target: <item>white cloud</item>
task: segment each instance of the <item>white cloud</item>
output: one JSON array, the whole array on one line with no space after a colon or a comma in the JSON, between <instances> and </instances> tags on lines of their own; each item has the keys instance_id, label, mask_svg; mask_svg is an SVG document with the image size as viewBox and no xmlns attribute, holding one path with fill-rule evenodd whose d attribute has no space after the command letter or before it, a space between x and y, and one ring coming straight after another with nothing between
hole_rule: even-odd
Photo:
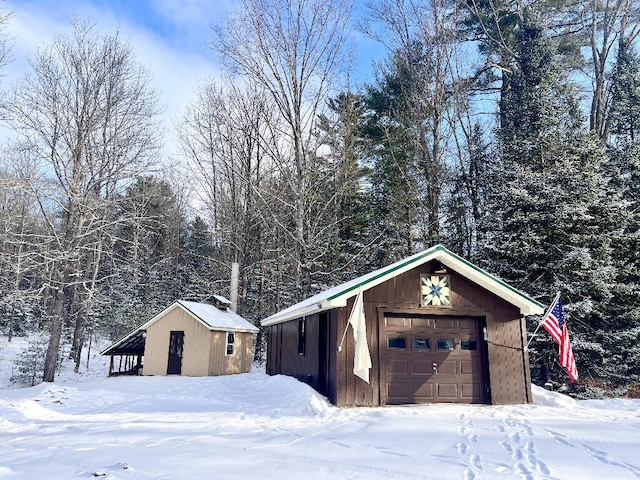
<instances>
[{"instance_id":1,"label":"white cloud","mask_svg":"<svg viewBox=\"0 0 640 480\"><path fill-rule=\"evenodd\" d=\"M210 38L210 23L206 18L222 18L221 9L228 8L232 2L222 2L221 6L211 7L210 2L194 0L183 2L168 0L153 0L148 8L155 8L159 10L154 12L172 20L174 24L180 24L181 28L168 34L166 28L173 29L172 23L154 31L154 25L144 25L140 16L140 5L136 15L125 16L109 7L98 7L88 1L75 1L60 4L44 0L29 2L6 2L6 7L15 13L8 27L8 32L14 39L13 61L5 68L4 87L20 79L29 69L27 57L33 55L39 48L50 44L54 36L70 32L69 19L75 15L95 23L98 31L108 33L119 31L121 38L132 46L138 61L150 71L153 77L152 84L160 96L160 103L165 106L164 120L167 142L164 155L169 157L175 150L171 120L180 117L188 101L195 96L198 82L219 72L219 67L214 54L206 45ZM185 35L183 39L176 39L176 35ZM191 23L195 28L186 28Z\"/></svg>"}]
</instances>

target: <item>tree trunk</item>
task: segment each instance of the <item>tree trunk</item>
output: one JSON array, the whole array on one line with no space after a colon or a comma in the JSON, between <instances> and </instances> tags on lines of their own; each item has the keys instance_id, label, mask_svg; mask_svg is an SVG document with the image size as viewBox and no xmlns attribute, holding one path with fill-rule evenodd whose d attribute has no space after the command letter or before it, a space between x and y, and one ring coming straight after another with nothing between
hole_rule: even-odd
<instances>
[{"instance_id":1,"label":"tree trunk","mask_svg":"<svg viewBox=\"0 0 640 480\"><path fill-rule=\"evenodd\" d=\"M44 382L54 382L62 331L64 295L63 286L59 286L56 292L55 303L55 312L51 319L49 342L45 358L45 361L43 377Z\"/></svg>"}]
</instances>

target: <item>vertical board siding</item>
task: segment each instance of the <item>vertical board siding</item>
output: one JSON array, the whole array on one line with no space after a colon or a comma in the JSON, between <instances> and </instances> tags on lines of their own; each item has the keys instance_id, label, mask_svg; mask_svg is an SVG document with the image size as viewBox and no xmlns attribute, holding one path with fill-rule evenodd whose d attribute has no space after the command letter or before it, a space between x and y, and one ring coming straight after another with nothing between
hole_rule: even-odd
<instances>
[{"instance_id":1,"label":"vertical board siding","mask_svg":"<svg viewBox=\"0 0 640 480\"><path fill-rule=\"evenodd\" d=\"M267 354L267 374L283 374L295 377L299 380L309 384L314 388L318 387L319 325L319 313L305 317L305 350L304 355L298 355L298 325L301 318L268 327L268 348L273 350L273 354Z\"/></svg>"},{"instance_id":2,"label":"vertical board siding","mask_svg":"<svg viewBox=\"0 0 640 480\"><path fill-rule=\"evenodd\" d=\"M172 310L147 328L144 357L143 375L166 375L168 358L170 331L184 331L184 341L181 376L202 376L219 375L250 372L253 352L253 333L247 332L235 332L235 352L233 356L225 356L226 346L226 331L212 331L195 318L188 312L179 307Z\"/></svg>"},{"instance_id":3,"label":"vertical board siding","mask_svg":"<svg viewBox=\"0 0 640 480\"><path fill-rule=\"evenodd\" d=\"M167 375L167 367L170 331L184 331L184 339L181 375L190 376L206 376L208 372L209 355L209 330L201 323L195 319L186 311L179 307L172 310L147 328L145 346L143 375Z\"/></svg>"},{"instance_id":4,"label":"vertical board siding","mask_svg":"<svg viewBox=\"0 0 640 480\"><path fill-rule=\"evenodd\" d=\"M226 356L226 331L211 331L211 336L209 362L209 375L222 375L243 373L247 373L251 371L251 364L253 340L253 334L246 332L235 332L234 355Z\"/></svg>"}]
</instances>

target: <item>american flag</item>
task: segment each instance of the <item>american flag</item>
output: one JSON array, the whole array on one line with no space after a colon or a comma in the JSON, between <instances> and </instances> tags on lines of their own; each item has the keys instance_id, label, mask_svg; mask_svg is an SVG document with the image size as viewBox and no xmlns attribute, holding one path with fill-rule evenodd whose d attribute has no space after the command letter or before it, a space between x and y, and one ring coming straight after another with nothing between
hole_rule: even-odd
<instances>
[{"instance_id":1,"label":"american flag","mask_svg":"<svg viewBox=\"0 0 640 480\"><path fill-rule=\"evenodd\" d=\"M552 308L548 312L542 322L543 327L552 337L558 344L561 344L562 338L562 327L560 326L565 324L561 300L558 295Z\"/></svg>"},{"instance_id":2,"label":"american flag","mask_svg":"<svg viewBox=\"0 0 640 480\"><path fill-rule=\"evenodd\" d=\"M559 363L566 371L570 378L574 381L578 379L578 374L572 349L566 324L562 310L562 305L559 297L556 304L560 308L560 312L558 324L558 327L561 331L561 338L559 350Z\"/></svg>"},{"instance_id":3,"label":"american flag","mask_svg":"<svg viewBox=\"0 0 640 480\"><path fill-rule=\"evenodd\" d=\"M559 362L573 381L577 380L578 374L566 324L561 301L558 295L554 304L544 319L542 325L549 333L559 345Z\"/></svg>"}]
</instances>

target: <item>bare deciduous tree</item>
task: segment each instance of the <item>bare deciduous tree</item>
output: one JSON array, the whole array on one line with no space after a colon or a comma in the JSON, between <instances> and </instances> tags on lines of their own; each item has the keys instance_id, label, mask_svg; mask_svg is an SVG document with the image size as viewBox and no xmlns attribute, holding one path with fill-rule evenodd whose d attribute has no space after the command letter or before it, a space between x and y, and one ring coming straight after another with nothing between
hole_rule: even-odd
<instances>
[{"instance_id":1,"label":"bare deciduous tree","mask_svg":"<svg viewBox=\"0 0 640 480\"><path fill-rule=\"evenodd\" d=\"M607 0L603 2L594 0L582 3L582 9L579 13L583 22L591 52L591 60L593 91L590 109L589 122L590 130L596 132L600 138L606 141L609 134L609 114L611 103L611 99L609 95L609 69L612 62L611 57L615 46L621 39L630 44L634 42L640 31L640 3L636 0Z\"/></svg>"},{"instance_id":2,"label":"bare deciduous tree","mask_svg":"<svg viewBox=\"0 0 640 480\"><path fill-rule=\"evenodd\" d=\"M265 91L248 87L242 88L225 75L220 82L210 81L199 90L196 100L190 104L179 128L182 150L198 186L196 190L208 213L207 217L213 228L214 238L223 240L219 244L221 268L220 277L228 280L231 262L239 262L243 266L241 288L246 289L248 268L259 259L264 250L260 248L260 225L262 213L259 207L262 182L265 175L265 159L267 153L263 146L265 138L269 136L269 125L274 122L273 106Z\"/></svg>"},{"instance_id":3,"label":"bare deciduous tree","mask_svg":"<svg viewBox=\"0 0 640 480\"><path fill-rule=\"evenodd\" d=\"M158 113L157 96L150 86L149 74L136 60L130 47L116 35L99 35L91 24L75 18L70 35L55 38L50 46L38 52L30 61L31 72L15 85L10 94L5 111L11 126L19 137L14 145L16 157L22 156L36 163L39 172L23 179L38 202L46 227L50 248L47 260L51 272L49 288L55 292L55 305L50 327L50 339L47 351L43 380L53 382L63 323L75 324L74 355L78 364L87 314L92 308L93 291L100 276L98 265L103 254L105 233L111 222L107 206L122 185L148 166L157 150L159 133L156 117Z\"/></svg>"},{"instance_id":4,"label":"bare deciduous tree","mask_svg":"<svg viewBox=\"0 0 640 480\"><path fill-rule=\"evenodd\" d=\"M311 175L317 146L314 142L315 125L318 115L335 83L336 75L345 64L344 48L348 33L347 29L353 2L349 0L243 0L239 9L216 34L212 47L220 53L224 63L231 71L243 77L247 83L258 85L269 93L285 125L273 147L274 157L281 162L280 170L284 174L290 194L290 206L285 201L280 205L289 209L289 215L293 220L293 228L286 230L291 232L295 245L293 258L298 296L302 297L309 293L311 278L310 250L318 232L311 231L317 223L310 221L313 216L313 185Z\"/></svg>"},{"instance_id":5,"label":"bare deciduous tree","mask_svg":"<svg viewBox=\"0 0 640 480\"><path fill-rule=\"evenodd\" d=\"M459 87L458 41L453 5L449 0L380 0L367 2L369 22L364 22L361 26L367 35L386 46L392 55L390 63L380 67L379 83L386 84L401 106L393 113L395 121L400 122L410 133L411 143L406 150L412 157L411 162L419 176L416 180L421 204L422 232L421 239L428 245L442 241L441 212L443 192L451 161L450 145L456 126L451 120L458 118L454 110L460 105L454 101L454 94Z\"/></svg>"}]
</instances>

